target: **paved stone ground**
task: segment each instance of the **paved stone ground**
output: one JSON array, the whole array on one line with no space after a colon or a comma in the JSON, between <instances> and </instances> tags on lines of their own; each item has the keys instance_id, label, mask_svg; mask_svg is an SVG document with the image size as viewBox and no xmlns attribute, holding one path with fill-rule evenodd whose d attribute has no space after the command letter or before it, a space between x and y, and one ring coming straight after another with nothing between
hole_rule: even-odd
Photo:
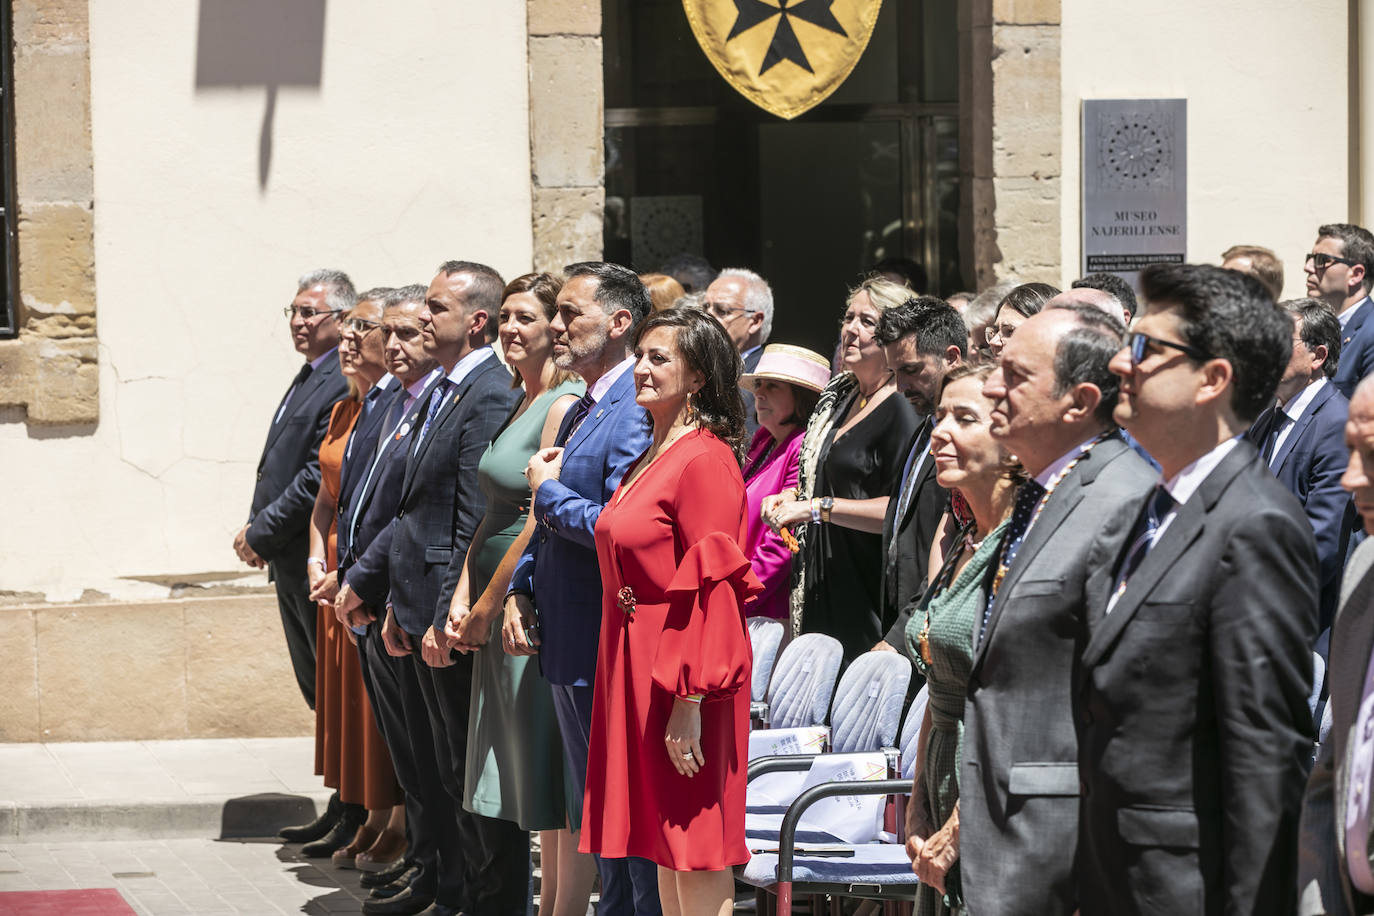
<instances>
[{"instance_id":1,"label":"paved stone ground","mask_svg":"<svg viewBox=\"0 0 1374 916\"><path fill-rule=\"evenodd\" d=\"M359 872L332 868L327 861L301 858L296 848L274 840L167 839L102 842L85 841L0 844L0 892L114 887L140 916L231 916L272 916L276 914L359 914L366 892L358 886Z\"/></svg>"}]
</instances>

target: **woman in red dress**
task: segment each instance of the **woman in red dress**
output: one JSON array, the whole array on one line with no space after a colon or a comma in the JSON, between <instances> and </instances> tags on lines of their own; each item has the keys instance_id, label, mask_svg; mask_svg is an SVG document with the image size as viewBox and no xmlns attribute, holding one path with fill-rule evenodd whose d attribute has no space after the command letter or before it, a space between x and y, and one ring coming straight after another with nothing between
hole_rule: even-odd
<instances>
[{"instance_id":1,"label":"woman in red dress","mask_svg":"<svg viewBox=\"0 0 1374 916\"><path fill-rule=\"evenodd\" d=\"M581 847L605 857L643 857L658 863L660 895L665 916L730 913L733 900L733 866L749 860L744 831L751 654L742 606L760 587L740 546L746 535L746 496L736 451L743 434L743 403L737 386L742 363L722 327L701 311L682 307L650 315L635 332L636 399L653 418L653 441L599 516L595 535L604 593Z\"/></svg>"}]
</instances>

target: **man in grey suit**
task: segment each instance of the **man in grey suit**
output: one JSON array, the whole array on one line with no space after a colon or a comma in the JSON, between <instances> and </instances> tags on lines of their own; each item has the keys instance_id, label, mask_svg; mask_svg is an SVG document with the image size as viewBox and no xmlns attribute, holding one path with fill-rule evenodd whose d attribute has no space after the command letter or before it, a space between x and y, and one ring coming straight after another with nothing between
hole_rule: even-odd
<instances>
[{"instance_id":1,"label":"man in grey suit","mask_svg":"<svg viewBox=\"0 0 1374 916\"><path fill-rule=\"evenodd\" d=\"M1306 787L1301 822L1299 878L1299 916L1374 914L1374 839L1371 835L1370 800L1374 792L1374 708L1370 666L1374 650L1374 538L1367 538L1356 548L1345 569L1338 612L1333 626L1328 674L1332 725ZM1351 492L1367 533L1374 533L1374 379L1367 378L1359 384L1350 403L1345 435L1351 453L1341 484Z\"/></svg>"},{"instance_id":2,"label":"man in grey suit","mask_svg":"<svg viewBox=\"0 0 1374 916\"><path fill-rule=\"evenodd\" d=\"M1317 614L1318 573L1313 531L1295 497L1274 478L1242 433L1271 400L1291 347L1292 323L1255 278L1213 266L1157 264L1140 273L1146 308L1109 367L1122 379L1115 416L1162 466L1161 480L1141 505L1122 551L1093 550L1089 593L1109 596L1090 610L1087 645L1080 657L1073 699L1079 730L1080 830L1075 875L1081 914L1292 914L1296 904L1297 820L1314 731L1308 705Z\"/></svg>"},{"instance_id":3,"label":"man in grey suit","mask_svg":"<svg viewBox=\"0 0 1374 916\"><path fill-rule=\"evenodd\" d=\"M758 273L742 268L726 268L720 272L705 290L704 307L724 328L741 355L744 373L752 372L756 367L771 333L774 305L773 293L768 283ZM748 442L758 428L752 390L740 388L746 405L745 416Z\"/></svg>"},{"instance_id":4,"label":"man in grey suit","mask_svg":"<svg viewBox=\"0 0 1374 916\"><path fill-rule=\"evenodd\" d=\"M1135 510L1155 482L1155 472L1122 441L1112 416L1120 383L1107 366L1120 347L1125 326L1115 317L1094 306L1071 302L1052 304L1020 326L1000 354L999 364L984 384L983 394L996 403L991 413L991 434L1019 458L1031 479L1022 486L999 561L1000 586L994 581L984 618L975 627L973 661L965 704L959 847L964 897L970 911L1045 916L1073 913L1078 903L1073 881L1073 854L1078 838L1078 744L1071 706L1073 670L1086 640L1086 617L1092 602L1107 597L1089 591L1089 556L1096 542L1115 554L1135 518Z\"/></svg>"},{"instance_id":5,"label":"man in grey suit","mask_svg":"<svg viewBox=\"0 0 1374 916\"><path fill-rule=\"evenodd\" d=\"M294 347L306 360L274 412L259 463L248 521L234 538L233 547L240 560L255 568L267 567L275 587L288 650L300 690L312 710L315 705L316 604L310 600L307 570L308 528L321 478L317 452L327 429L334 404L347 394L347 385L341 373L337 355L342 313L354 306L357 292L346 274L333 270L317 270L300 277L296 296L286 310Z\"/></svg>"}]
</instances>

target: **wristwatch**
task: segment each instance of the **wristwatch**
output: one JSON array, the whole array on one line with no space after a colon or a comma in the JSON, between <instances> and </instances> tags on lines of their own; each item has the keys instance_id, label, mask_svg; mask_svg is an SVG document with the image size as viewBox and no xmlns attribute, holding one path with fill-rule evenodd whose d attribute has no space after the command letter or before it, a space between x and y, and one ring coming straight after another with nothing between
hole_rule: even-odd
<instances>
[{"instance_id":1,"label":"wristwatch","mask_svg":"<svg viewBox=\"0 0 1374 916\"><path fill-rule=\"evenodd\" d=\"M835 501L833 497L827 496L820 499L820 518L821 522L826 523L830 522L830 517Z\"/></svg>"}]
</instances>

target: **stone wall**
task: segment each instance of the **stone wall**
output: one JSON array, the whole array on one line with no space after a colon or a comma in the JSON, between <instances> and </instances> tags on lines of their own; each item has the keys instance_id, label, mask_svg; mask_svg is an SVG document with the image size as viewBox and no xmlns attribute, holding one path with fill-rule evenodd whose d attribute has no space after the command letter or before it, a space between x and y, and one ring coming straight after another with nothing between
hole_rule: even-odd
<instances>
[{"instance_id":1,"label":"stone wall","mask_svg":"<svg viewBox=\"0 0 1374 916\"><path fill-rule=\"evenodd\" d=\"M294 736L312 734L315 719L299 693L290 665L273 594L240 597L200 598L132 603L0 607L0 737L0 742L131 740L181 738Z\"/></svg>"},{"instance_id":2,"label":"stone wall","mask_svg":"<svg viewBox=\"0 0 1374 916\"><path fill-rule=\"evenodd\" d=\"M556 271L571 262L601 258L604 199L604 121L600 0L528 0L532 214L534 268L541 271Z\"/></svg>"},{"instance_id":3,"label":"stone wall","mask_svg":"<svg viewBox=\"0 0 1374 916\"><path fill-rule=\"evenodd\" d=\"M98 418L98 375L95 307L88 0L13 0L13 62L20 302L18 308L19 338L0 342L0 406L25 407L29 423L58 425L93 424Z\"/></svg>"},{"instance_id":4,"label":"stone wall","mask_svg":"<svg viewBox=\"0 0 1374 916\"><path fill-rule=\"evenodd\" d=\"M960 6L961 181L965 189L960 238L964 272L979 290L1007 278L1061 282L1061 177L1060 0L975 0Z\"/></svg>"}]
</instances>

